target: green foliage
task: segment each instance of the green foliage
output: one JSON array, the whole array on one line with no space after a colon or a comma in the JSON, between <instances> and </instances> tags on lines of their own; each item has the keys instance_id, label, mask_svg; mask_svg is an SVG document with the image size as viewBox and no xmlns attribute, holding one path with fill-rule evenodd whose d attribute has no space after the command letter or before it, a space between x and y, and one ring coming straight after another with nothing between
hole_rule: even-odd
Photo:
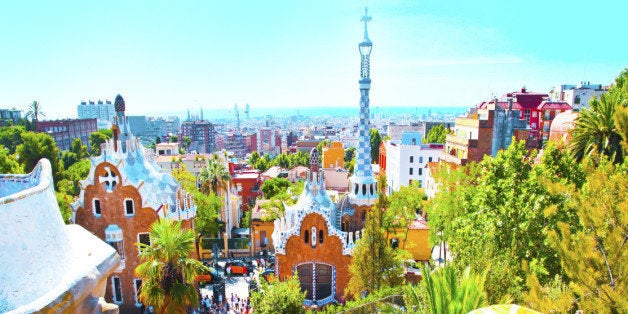
<instances>
[{"instance_id":1,"label":"green foliage","mask_svg":"<svg viewBox=\"0 0 628 314\"><path fill-rule=\"evenodd\" d=\"M460 271L469 264L474 269L490 269L485 285L491 304L510 294L519 302L523 299L526 275L532 273L544 284L552 280L556 274L562 274L561 265L555 249L549 246L546 235L560 221L566 222L574 228L578 227L578 219L573 209L566 206L567 195L552 187L561 182L568 184L580 184L582 177L581 170L569 155L550 145L539 166L534 164L535 152L528 153L523 142L514 142L509 148L501 152L494 158L486 157L480 164L472 164L455 170L446 168L434 176L441 185L441 190L430 203L428 213L430 230L436 230L430 233L432 244L440 241L436 231L442 231L443 238L456 256L454 263ZM546 218L546 211L554 213L551 218Z\"/></svg>"},{"instance_id":2,"label":"green foliage","mask_svg":"<svg viewBox=\"0 0 628 314\"><path fill-rule=\"evenodd\" d=\"M319 156L322 156L322 149L325 147L330 147L331 145L331 141L328 139L324 139L326 140L323 140L318 143L316 148L319 154Z\"/></svg>"},{"instance_id":3,"label":"green foliage","mask_svg":"<svg viewBox=\"0 0 628 314\"><path fill-rule=\"evenodd\" d=\"M63 178L57 184L58 191L67 194L71 196L79 196L80 188L79 181L85 179L89 172L91 165L91 161L88 159L84 159L75 163L64 171L62 176Z\"/></svg>"},{"instance_id":4,"label":"green foliage","mask_svg":"<svg viewBox=\"0 0 628 314\"><path fill-rule=\"evenodd\" d=\"M566 193L572 194L568 205L576 210L582 227L576 230L566 222L559 222L557 227L548 234L549 241L552 247L556 250L569 281L569 290L562 289L563 293L571 296L571 300L577 300L578 308L588 312L597 312L624 313L628 311L628 281L624 275L628 272L628 252L626 248L628 236L628 170L628 164L615 165L603 158L595 168L592 161L586 161L587 180L580 190L574 189Z\"/></svg>"},{"instance_id":5,"label":"green foliage","mask_svg":"<svg viewBox=\"0 0 628 314\"><path fill-rule=\"evenodd\" d=\"M253 291L251 297L251 305L255 310L256 313L268 314L283 313L306 313L303 307L303 303L305 299L305 291L301 291L299 280L296 274L287 280L282 282L271 282L269 283L264 280L260 280L259 291Z\"/></svg>"},{"instance_id":6,"label":"green foliage","mask_svg":"<svg viewBox=\"0 0 628 314\"><path fill-rule=\"evenodd\" d=\"M367 212L365 225L362 231L362 236L357 242L354 248L353 257L349 269L351 276L345 294L352 296L354 299L360 297L364 292L371 293L385 287L392 287L401 285L404 281L404 272L402 263L405 258L405 251L399 250L395 250L388 245L388 240L385 234L387 229L383 225L385 214L385 210L389 204L386 196L381 189L385 188L385 177L380 176L378 182L380 189L375 206ZM365 276L364 274L378 274Z\"/></svg>"},{"instance_id":7,"label":"green foliage","mask_svg":"<svg viewBox=\"0 0 628 314\"><path fill-rule=\"evenodd\" d=\"M406 290L407 285L400 285L402 286L388 287L384 287L367 295L366 297L348 301L343 305L338 304L336 305L331 304L324 307L321 311L325 313L339 313L343 312L356 313L368 313L372 312L385 313L390 313L385 311L387 304L383 302L389 302L392 300L386 298L391 296L398 295L403 296ZM383 299L386 299L380 303L379 301ZM415 314L416 312L410 312ZM392 313L397 313L393 311Z\"/></svg>"},{"instance_id":8,"label":"green foliage","mask_svg":"<svg viewBox=\"0 0 628 314\"><path fill-rule=\"evenodd\" d=\"M419 187L417 182L413 182L411 185L401 187L400 190L392 193L389 198L389 206L385 213L382 225L386 229L387 239L389 234L394 234L399 238L404 239L402 249L406 249L408 227L422 210L424 201L426 198L424 191Z\"/></svg>"},{"instance_id":9,"label":"green foliage","mask_svg":"<svg viewBox=\"0 0 628 314\"><path fill-rule=\"evenodd\" d=\"M208 193L212 191L217 194L221 193L222 191L227 189L228 184L231 180L231 175L229 171L223 162L217 154L213 154L211 158L207 162L206 166L202 168L198 176L198 179L201 184L201 188L204 193Z\"/></svg>"},{"instance_id":10,"label":"green foliage","mask_svg":"<svg viewBox=\"0 0 628 314\"><path fill-rule=\"evenodd\" d=\"M26 129L22 126L14 126L10 127L0 127L0 145L9 150L9 154L14 154L18 145L22 144L21 134L26 132Z\"/></svg>"},{"instance_id":11,"label":"green foliage","mask_svg":"<svg viewBox=\"0 0 628 314\"><path fill-rule=\"evenodd\" d=\"M618 163L623 162L625 151L621 144L623 139L621 131L616 123L616 112L622 113L628 104L628 94L625 82L628 78L628 71L624 70L616 80L616 85L610 88L608 93L602 94L599 99L595 98L591 100L590 108L585 108L581 110L572 131L571 150L574 157L580 161L586 156L591 156L594 154L609 156L613 162Z\"/></svg>"},{"instance_id":12,"label":"green foliage","mask_svg":"<svg viewBox=\"0 0 628 314\"><path fill-rule=\"evenodd\" d=\"M281 178L273 178L263 182L261 189L265 197L269 199L278 195L279 194L287 191L291 184L287 179Z\"/></svg>"},{"instance_id":13,"label":"green foliage","mask_svg":"<svg viewBox=\"0 0 628 314\"><path fill-rule=\"evenodd\" d=\"M344 158L344 162L348 162L354 159L356 155L356 148L354 147L352 147L345 150Z\"/></svg>"},{"instance_id":14,"label":"green foliage","mask_svg":"<svg viewBox=\"0 0 628 314\"><path fill-rule=\"evenodd\" d=\"M427 293L429 306L432 313L455 314L467 313L471 311L488 305L488 299L484 287L484 283L486 279L486 272L482 275L471 273L470 268L466 267L459 277L456 269L452 266L448 266L432 271L428 265L423 270L423 278L422 285L424 285Z\"/></svg>"},{"instance_id":15,"label":"green foliage","mask_svg":"<svg viewBox=\"0 0 628 314\"><path fill-rule=\"evenodd\" d=\"M55 192L55 194L60 211L63 219L66 224L70 223L70 219L72 215L72 213L70 205L73 201L73 197L67 194L60 192Z\"/></svg>"},{"instance_id":16,"label":"green foliage","mask_svg":"<svg viewBox=\"0 0 628 314\"><path fill-rule=\"evenodd\" d=\"M89 139L91 150L93 156L98 156L102 153L101 152L100 148L101 144L105 143L107 139L111 138L99 130L98 132L92 132L90 135Z\"/></svg>"},{"instance_id":17,"label":"green foliage","mask_svg":"<svg viewBox=\"0 0 628 314\"><path fill-rule=\"evenodd\" d=\"M21 134L22 144L18 145L16 149L16 155L19 156L18 160L28 174L34 167L41 158L47 158L51 163L54 180L57 183L61 178L61 166L59 162L59 150L51 136L46 133L25 132Z\"/></svg>"},{"instance_id":18,"label":"green foliage","mask_svg":"<svg viewBox=\"0 0 628 314\"><path fill-rule=\"evenodd\" d=\"M193 231L181 229L181 223L166 219L160 219L151 226L150 233L150 246L140 243L136 244L140 246L140 259L142 263L135 268L135 275L143 280L139 299L146 305L151 305L160 313L182 313L191 307L198 307L199 303L197 291L194 282L199 272L208 271L201 262L190 257L194 246L195 237Z\"/></svg>"},{"instance_id":19,"label":"green foliage","mask_svg":"<svg viewBox=\"0 0 628 314\"><path fill-rule=\"evenodd\" d=\"M250 156L248 160L248 164L254 168L259 170L263 172L267 170L273 166L278 166L284 169L291 169L298 166L309 166L309 156L306 152L299 151L295 154L290 154L282 153L278 155L274 158L267 154L262 157L257 151L253 151Z\"/></svg>"},{"instance_id":20,"label":"green foliage","mask_svg":"<svg viewBox=\"0 0 628 314\"><path fill-rule=\"evenodd\" d=\"M18 174L23 173L23 166L19 163L14 155L10 154L9 150L5 148L0 146L0 173L7 174Z\"/></svg>"},{"instance_id":21,"label":"green foliage","mask_svg":"<svg viewBox=\"0 0 628 314\"><path fill-rule=\"evenodd\" d=\"M219 221L220 217L220 211L222 204L221 198L212 193L207 195L197 190L192 191L197 209L196 217L194 221L195 223L194 227L196 232L203 235L216 235L220 230L220 225Z\"/></svg>"},{"instance_id":22,"label":"green foliage","mask_svg":"<svg viewBox=\"0 0 628 314\"><path fill-rule=\"evenodd\" d=\"M30 103L27 109L26 115L25 115L28 120L29 117L34 124L35 129L40 117L45 117L45 113L42 110L41 105L38 101L34 100L34 101Z\"/></svg>"},{"instance_id":23,"label":"green foliage","mask_svg":"<svg viewBox=\"0 0 628 314\"><path fill-rule=\"evenodd\" d=\"M446 139L446 135L448 134L448 130L445 128L444 124L439 124L439 125L432 127L428 132L426 136L426 142L429 143L445 143Z\"/></svg>"},{"instance_id":24,"label":"green foliage","mask_svg":"<svg viewBox=\"0 0 628 314\"><path fill-rule=\"evenodd\" d=\"M170 142L174 143L178 142L178 136L174 135L173 134L170 138Z\"/></svg>"},{"instance_id":25,"label":"green foliage","mask_svg":"<svg viewBox=\"0 0 628 314\"><path fill-rule=\"evenodd\" d=\"M379 151L382 140L381 134L379 133L378 129L374 128L370 130L370 137L371 155L371 159L373 163L379 164Z\"/></svg>"},{"instance_id":26,"label":"green foliage","mask_svg":"<svg viewBox=\"0 0 628 314\"><path fill-rule=\"evenodd\" d=\"M241 218L240 225L241 228L248 228L250 227L251 219L251 210L246 210Z\"/></svg>"},{"instance_id":27,"label":"green foliage","mask_svg":"<svg viewBox=\"0 0 628 314\"><path fill-rule=\"evenodd\" d=\"M262 220L265 221L272 221L284 215L285 209L284 204L290 205L294 205L299 195L303 192L304 186L304 182L295 182L287 189L282 191L276 195L271 198L270 197L270 201L261 205L262 209L264 213Z\"/></svg>"}]
</instances>

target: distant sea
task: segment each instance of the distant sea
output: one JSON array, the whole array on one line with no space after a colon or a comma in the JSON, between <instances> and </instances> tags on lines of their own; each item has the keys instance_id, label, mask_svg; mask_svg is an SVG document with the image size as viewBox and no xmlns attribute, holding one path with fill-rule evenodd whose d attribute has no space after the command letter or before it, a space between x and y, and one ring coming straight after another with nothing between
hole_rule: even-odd
<instances>
[{"instance_id":1,"label":"distant sea","mask_svg":"<svg viewBox=\"0 0 628 314\"><path fill-rule=\"evenodd\" d=\"M274 118L286 118L294 116L315 117L357 117L359 112L359 106L345 107L311 107L289 108L258 108L250 106L249 118L254 119L271 117ZM370 109L371 115L383 117L402 116L415 116L419 118L424 116L439 115L458 115L467 111L467 107L387 107L372 106ZM203 108L203 118L210 121L235 119L234 108ZM182 110L168 112L154 113L155 116L171 116L176 115L183 119L187 118L187 110ZM200 109L196 108L189 111L192 116L200 116ZM247 119L242 105L239 109L240 119Z\"/></svg>"}]
</instances>

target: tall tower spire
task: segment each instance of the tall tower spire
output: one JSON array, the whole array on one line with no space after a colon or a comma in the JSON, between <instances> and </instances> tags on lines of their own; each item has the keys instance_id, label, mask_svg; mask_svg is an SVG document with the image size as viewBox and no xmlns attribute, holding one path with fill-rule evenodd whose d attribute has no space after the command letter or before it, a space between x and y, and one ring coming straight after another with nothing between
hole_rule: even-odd
<instances>
[{"instance_id":1,"label":"tall tower spire","mask_svg":"<svg viewBox=\"0 0 628 314\"><path fill-rule=\"evenodd\" d=\"M367 23L371 21L367 8L365 8L365 13L361 20L364 24L364 39L359 45L359 50L361 57L361 64L359 85L360 93L360 116L358 128L358 141L357 158L354 173L349 179L350 183L350 190L349 199L352 204L361 205L373 205L377 197L377 186L372 173L371 158L370 135L370 127L369 96L371 80L370 77L370 54L372 50L372 43L368 37Z\"/></svg>"}]
</instances>

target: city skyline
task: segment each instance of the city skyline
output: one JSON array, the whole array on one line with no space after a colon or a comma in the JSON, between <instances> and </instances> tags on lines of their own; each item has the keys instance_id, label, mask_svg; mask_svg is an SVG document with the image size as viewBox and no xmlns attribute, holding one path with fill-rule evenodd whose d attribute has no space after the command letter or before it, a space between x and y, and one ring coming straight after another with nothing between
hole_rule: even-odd
<instances>
[{"instance_id":1,"label":"city skyline","mask_svg":"<svg viewBox=\"0 0 628 314\"><path fill-rule=\"evenodd\" d=\"M338 107L358 106L359 55L357 45L363 39L361 18L365 5L373 18L369 26L369 36L373 42L371 75L374 79L371 101L372 107L455 107L472 106L491 97L526 86L531 91L546 92L558 84L576 84L582 81L607 85L627 66L624 54L628 44L620 40L622 31L615 25L628 5L619 1L597 6L580 7L568 2L561 3L532 1L511 4L497 1L432 3L425 1L393 1L382 3L371 1L321 1L305 3L282 1L267 3L217 3L191 2L171 4L147 2L76 3L71 6L36 1L3 4L0 15L1 37L6 46L0 53L0 107L23 109L34 99L40 102L47 119L76 117L80 101L113 99L119 93L128 101L127 114L155 115L165 112L203 109L209 119L213 110L231 109L236 102L242 112L246 103L254 108Z\"/></svg>"}]
</instances>

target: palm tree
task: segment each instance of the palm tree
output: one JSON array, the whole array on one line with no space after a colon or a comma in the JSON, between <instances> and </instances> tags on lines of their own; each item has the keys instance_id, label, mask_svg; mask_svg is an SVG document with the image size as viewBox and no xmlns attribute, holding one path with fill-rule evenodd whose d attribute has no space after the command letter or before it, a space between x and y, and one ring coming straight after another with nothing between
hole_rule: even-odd
<instances>
[{"instance_id":1,"label":"palm tree","mask_svg":"<svg viewBox=\"0 0 628 314\"><path fill-rule=\"evenodd\" d=\"M626 100L621 93L612 91L604 94L598 99L591 100L590 108L583 109L580 113L576 121L574 129L572 131L572 140L570 146L572 154L578 161L582 160L584 157L595 153L608 156L614 163L621 163L623 160L623 153L621 145L622 138L615 122L615 112L626 106Z\"/></svg>"},{"instance_id":2,"label":"palm tree","mask_svg":"<svg viewBox=\"0 0 628 314\"><path fill-rule=\"evenodd\" d=\"M427 292L427 300L432 313L456 313L467 313L471 311L488 305L488 299L484 287L486 272L482 275L472 274L468 266L463 272L459 279L454 267L450 265L432 272L427 264L423 271L423 279Z\"/></svg>"},{"instance_id":3,"label":"palm tree","mask_svg":"<svg viewBox=\"0 0 628 314\"><path fill-rule=\"evenodd\" d=\"M140 291L139 298L144 304L153 306L159 313L184 313L188 307L198 307L199 302L198 296L194 282L199 272L204 271L205 267L201 262L189 257L194 247L194 233L190 229L182 230L180 222L167 219L160 219L151 226L150 233L150 245L139 243L141 264L136 267L135 274L143 280Z\"/></svg>"},{"instance_id":4,"label":"palm tree","mask_svg":"<svg viewBox=\"0 0 628 314\"><path fill-rule=\"evenodd\" d=\"M220 158L217 154L213 154L211 158L207 162L206 167L202 168L199 174L198 178L202 185L202 189L204 193L208 194L210 190L219 195L221 190L227 189L231 179L230 173Z\"/></svg>"},{"instance_id":5,"label":"palm tree","mask_svg":"<svg viewBox=\"0 0 628 314\"><path fill-rule=\"evenodd\" d=\"M26 114L26 117L31 119L34 123L34 125L35 129L40 116L45 117L45 112L44 114L41 110L41 106L38 101L34 100L28 107L28 110Z\"/></svg>"}]
</instances>

